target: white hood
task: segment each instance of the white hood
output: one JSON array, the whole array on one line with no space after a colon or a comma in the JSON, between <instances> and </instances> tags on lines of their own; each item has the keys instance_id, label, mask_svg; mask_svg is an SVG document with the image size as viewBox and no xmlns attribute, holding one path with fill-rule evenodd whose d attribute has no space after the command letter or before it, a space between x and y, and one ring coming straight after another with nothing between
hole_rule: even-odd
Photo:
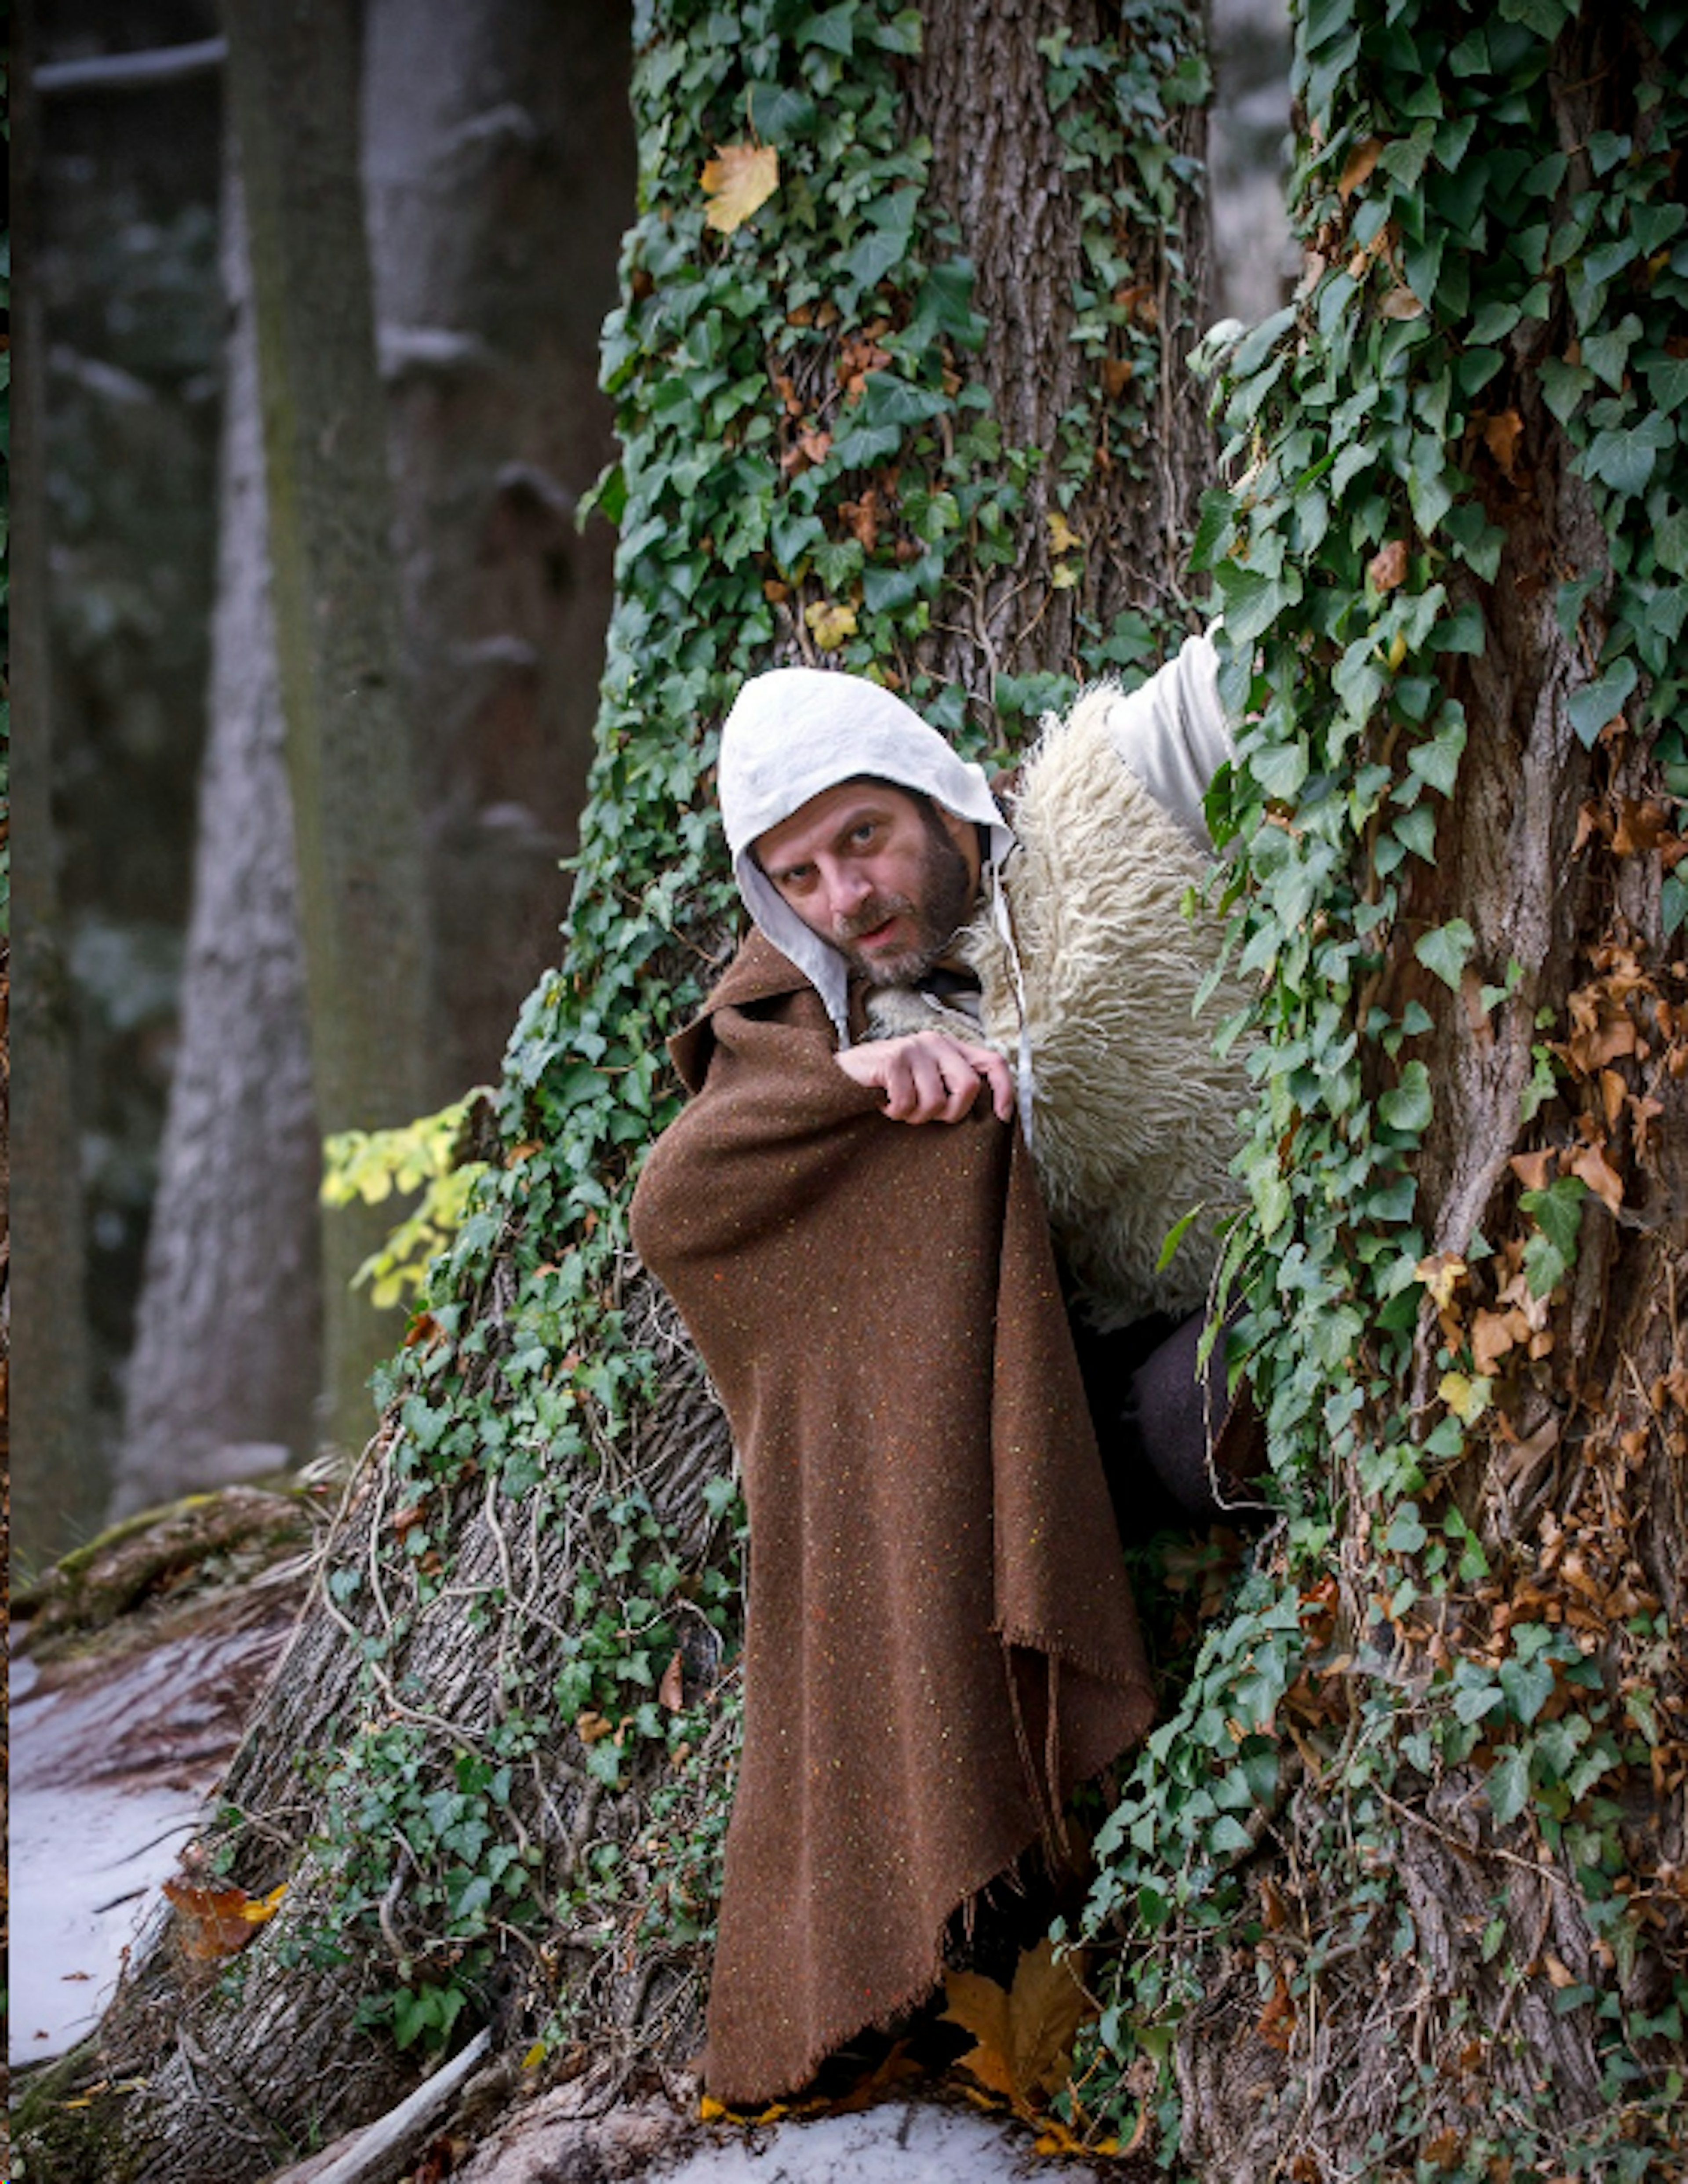
<instances>
[{"instance_id":1,"label":"white hood","mask_svg":"<svg viewBox=\"0 0 1688 2184\"><path fill-rule=\"evenodd\" d=\"M856 777L872 777L922 793L955 815L989 829L987 862L999 865L1014 840L978 766L962 760L943 738L901 699L866 678L837 671L791 666L766 671L744 684L722 728L717 777L720 806L739 892L756 926L808 977L822 996L843 1044L848 1044L846 990L848 965L842 953L808 928L769 882L751 854L755 842L822 791Z\"/></svg>"}]
</instances>

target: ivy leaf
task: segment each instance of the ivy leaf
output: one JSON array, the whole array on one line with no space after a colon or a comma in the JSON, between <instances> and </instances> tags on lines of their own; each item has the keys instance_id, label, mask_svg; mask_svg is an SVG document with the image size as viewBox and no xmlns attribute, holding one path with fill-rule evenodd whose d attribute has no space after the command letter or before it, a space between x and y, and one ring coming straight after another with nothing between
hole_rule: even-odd
<instances>
[{"instance_id":1,"label":"ivy leaf","mask_svg":"<svg viewBox=\"0 0 1688 2184\"><path fill-rule=\"evenodd\" d=\"M1529 1802L1530 1791L1529 1758L1526 1751L1515 1748L1505 1752L1490 1769L1485 1784L1490 1808L1496 1823L1505 1825L1518 1817Z\"/></svg>"},{"instance_id":2,"label":"ivy leaf","mask_svg":"<svg viewBox=\"0 0 1688 2184\"><path fill-rule=\"evenodd\" d=\"M1554 1690L1555 1676L1552 1663L1539 1656L1529 1663L1510 1658L1501 1665L1498 1672L1499 1680L1515 1718L1525 1726L1535 1721Z\"/></svg>"},{"instance_id":3,"label":"ivy leaf","mask_svg":"<svg viewBox=\"0 0 1688 2184\"><path fill-rule=\"evenodd\" d=\"M740 143L719 148L716 157L705 164L700 181L706 200L705 226L718 232L730 235L779 188L779 161L777 151L771 145L757 146Z\"/></svg>"},{"instance_id":4,"label":"ivy leaf","mask_svg":"<svg viewBox=\"0 0 1688 2184\"><path fill-rule=\"evenodd\" d=\"M1597 432L1581 460L1585 474L1610 486L1617 493L1626 497L1640 494L1652 477L1658 454L1675 443L1675 428L1667 417L1654 414L1628 427L1610 427Z\"/></svg>"},{"instance_id":5,"label":"ivy leaf","mask_svg":"<svg viewBox=\"0 0 1688 2184\"><path fill-rule=\"evenodd\" d=\"M818 117L818 107L808 94L792 86L759 81L749 87L749 124L758 137L773 145L803 136L812 130Z\"/></svg>"},{"instance_id":6,"label":"ivy leaf","mask_svg":"<svg viewBox=\"0 0 1688 2184\"><path fill-rule=\"evenodd\" d=\"M1475 946L1475 936L1470 925L1463 918L1456 918L1421 936L1414 944L1416 958L1454 991L1459 991L1464 967Z\"/></svg>"},{"instance_id":7,"label":"ivy leaf","mask_svg":"<svg viewBox=\"0 0 1688 2184\"><path fill-rule=\"evenodd\" d=\"M905 254L905 239L894 231L882 228L871 228L839 261L841 268L863 289L872 289L899 265Z\"/></svg>"},{"instance_id":8,"label":"ivy leaf","mask_svg":"<svg viewBox=\"0 0 1688 2184\"><path fill-rule=\"evenodd\" d=\"M1158 1256L1156 1267L1156 1273L1164 1271L1170 1264L1188 1230L1204 1209L1204 1205L1198 1204L1175 1223L1166 1236Z\"/></svg>"},{"instance_id":9,"label":"ivy leaf","mask_svg":"<svg viewBox=\"0 0 1688 2184\"><path fill-rule=\"evenodd\" d=\"M1621 713L1623 706L1637 685L1638 671L1635 660L1626 657L1618 660L1595 682L1584 685L1571 695L1567 709L1571 726L1585 746L1591 748L1607 723Z\"/></svg>"},{"instance_id":10,"label":"ivy leaf","mask_svg":"<svg viewBox=\"0 0 1688 2184\"><path fill-rule=\"evenodd\" d=\"M841 0L841 4L808 17L797 31L794 42L799 49L817 45L848 58L853 53L855 23L861 11L855 0Z\"/></svg>"},{"instance_id":11,"label":"ivy leaf","mask_svg":"<svg viewBox=\"0 0 1688 2184\"><path fill-rule=\"evenodd\" d=\"M1404 1066L1399 1084L1382 1095L1377 1105L1380 1119L1389 1128L1414 1134L1422 1133L1429 1125L1433 1113L1433 1101L1427 1067L1422 1060L1413 1059Z\"/></svg>"},{"instance_id":12,"label":"ivy leaf","mask_svg":"<svg viewBox=\"0 0 1688 2184\"><path fill-rule=\"evenodd\" d=\"M1551 1295L1576 1257L1586 1186L1578 1177L1564 1176L1541 1190L1524 1191L1520 1197L1520 1206L1537 1223L1537 1233L1526 1242L1524 1256L1524 1270L1531 1295L1538 1299Z\"/></svg>"}]
</instances>

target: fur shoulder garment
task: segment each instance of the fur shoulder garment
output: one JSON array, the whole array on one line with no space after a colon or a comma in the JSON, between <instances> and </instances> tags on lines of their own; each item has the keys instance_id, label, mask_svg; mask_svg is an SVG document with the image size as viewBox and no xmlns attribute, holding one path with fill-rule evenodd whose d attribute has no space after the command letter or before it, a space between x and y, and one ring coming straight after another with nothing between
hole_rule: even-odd
<instances>
[{"instance_id":1,"label":"fur shoulder garment","mask_svg":"<svg viewBox=\"0 0 1688 2184\"><path fill-rule=\"evenodd\" d=\"M1123 1324L1155 1311L1182 1315L1203 1305L1217 1256L1219 1226L1241 1198L1228 1166L1235 1149L1234 1117L1253 1096L1238 1047L1223 1061L1211 1051L1214 1027L1240 1004L1241 990L1226 984L1197 1019L1191 1015L1195 992L1218 956L1221 925L1211 913L1184 914L1186 892L1202 878L1206 861L1117 756L1108 738L1108 715L1119 694L1105 687L1081 699L1066 723L1050 728L1024 769L1010 816L1020 844L1003 878L1021 967L1033 1076L1033 1149L1047 1211L1061 1251L1098 1323ZM1019 1007L1007 948L986 913L968 933L966 954L982 982L986 1034L1011 1056L1019 1039ZM1168 1231L1198 1205L1202 1208L1163 1273L1156 1266Z\"/></svg>"}]
</instances>

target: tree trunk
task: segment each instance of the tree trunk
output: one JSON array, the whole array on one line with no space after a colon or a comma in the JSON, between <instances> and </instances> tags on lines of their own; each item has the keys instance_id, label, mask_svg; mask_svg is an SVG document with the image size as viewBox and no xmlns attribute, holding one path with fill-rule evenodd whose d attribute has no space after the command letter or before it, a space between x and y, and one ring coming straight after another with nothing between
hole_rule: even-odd
<instances>
[{"instance_id":1,"label":"tree trunk","mask_svg":"<svg viewBox=\"0 0 1688 2184\"><path fill-rule=\"evenodd\" d=\"M554 963L565 896L556 862L576 847L612 590L610 535L575 524L578 500L613 454L610 406L596 387L597 331L615 292L614 255L633 190L631 130L625 119L628 25L621 6L554 9L532 1L378 0L366 13L363 158L395 494L404 683L415 734L421 802L429 844L434 1010L430 1098L437 1104L494 1073L518 1006L542 970Z\"/></svg>"},{"instance_id":2,"label":"tree trunk","mask_svg":"<svg viewBox=\"0 0 1688 2184\"><path fill-rule=\"evenodd\" d=\"M674 1102L655 1047L724 945L709 777L715 727L741 676L772 659L837 654L895 679L974 742L999 699L1007 740L1077 677L1150 659L1184 624L1173 535L1200 482L1156 436L1162 411L1181 407L1176 364L1202 309L1110 117L1128 81L1167 161L1197 125L1179 109L1201 91L1189 20L1170 10L1137 48L1099 38L1064 72L1009 1L972 14L982 51L1013 65L1015 128L1048 230L1048 291L1017 304L1022 235L962 175L966 125L929 164L917 131L953 97L975 120L989 95L961 53L961 14L934 5L919 55L909 13L866 0L817 42L783 40L766 19L656 10L635 67L643 196L605 347L624 448L618 599L567 958L523 1011L495 1107L477 1126L493 1174L410 1346L407 1392L383 1424L297 1639L226 1786L227 1879L257 1896L289 1888L242 1958L237 1991L204 1986L169 1936L158 1936L106 2025L103 2069L145 2093L100 2094L80 2126L150 2184L260 2176L279 2146L367 2117L416 2067L375 2025L437 2038L495 2010L504 2050L476 2098L493 2099L534 2036L576 2064L677 2063L695 2052L735 1736L736 1567L725 1425L674 1319L619 1245L636 1154ZM699 170L743 130L746 103L781 140L782 190L755 229L706 232ZM977 254L979 295L1050 323L998 343L972 306L958 246ZM1164 213L1199 231L1185 168ZM1113 209L1117 184L1142 215L1139 231Z\"/></svg>"},{"instance_id":3,"label":"tree trunk","mask_svg":"<svg viewBox=\"0 0 1688 2184\"><path fill-rule=\"evenodd\" d=\"M593 381L597 322L613 291L613 250L632 180L618 153L631 134L604 107L626 84L626 26L608 9L575 24L567 71L544 64L543 24L532 7L373 8L365 24L363 179L382 332L403 632L404 705L422 794L432 972L426 1101L438 1103L493 1072L520 997L556 952L560 853L573 845L610 596L610 539L601 527L579 537L571 510L609 454L609 410ZM249 279L237 203L226 218L226 280L237 301L227 372L217 642L179 1050L127 1390L117 1510L308 1450L317 1431L320 1291L315 1145L288 788L281 754Z\"/></svg>"},{"instance_id":4,"label":"tree trunk","mask_svg":"<svg viewBox=\"0 0 1688 2184\"><path fill-rule=\"evenodd\" d=\"M358 58L353 9L342 0L298 8L267 3L229 10L228 102L239 145L251 256L270 516L270 588L298 869L316 1116L323 1132L398 1125L424 1106L426 956L421 852L409 736L398 698L396 600L390 572L391 513L357 152ZM368 1374L391 1346L391 1329L351 1279L388 1226L382 1212L361 1206L324 1211L322 1260L328 1430L343 1446L359 1446L369 1430Z\"/></svg>"},{"instance_id":5,"label":"tree trunk","mask_svg":"<svg viewBox=\"0 0 1688 2184\"><path fill-rule=\"evenodd\" d=\"M1106 1830L1093 1926L1123 1928L1100 2041L1138 2102L1138 2131L1208 2178L1643 2177L1680 2170L1688 1674L1680 1639L1688 1451L1678 1299L1688 1268L1681 733L1688 465L1673 416L1688 265L1658 243L1681 233L1681 23L1660 9L1538 10L1513 30L1433 3L1391 19L1334 8L1302 24L1296 72L1308 105L1301 170L1311 255L1298 309L1236 348L1228 417L1241 478L1206 527L1247 720L1230 801L1245 881L1244 964L1262 975L1260 1111L1244 1158L1255 1207L1238 1240L1241 1339L1269 1427L1284 1517Z\"/></svg>"},{"instance_id":6,"label":"tree trunk","mask_svg":"<svg viewBox=\"0 0 1688 2184\"><path fill-rule=\"evenodd\" d=\"M224 384L219 557L207 749L202 769L195 877L179 1039L125 1401L113 1514L120 1515L237 1468L277 1468L311 1449L320 1384L316 1188L320 1156L313 1100L294 853L269 592L266 513L251 288L232 136L226 148L222 258L231 317Z\"/></svg>"},{"instance_id":7,"label":"tree trunk","mask_svg":"<svg viewBox=\"0 0 1688 2184\"><path fill-rule=\"evenodd\" d=\"M12 124L21 185L16 211L17 251L24 270L12 331L15 370L12 402L9 680L14 755L11 769L14 994L8 1030L28 1059L12 1088L10 1228L25 1276L10 1302L11 1404L21 1457L12 1485L12 1552L27 1566L46 1562L96 1525L105 1496L104 1462L92 1426L84 1279L81 1173L68 990L55 861L47 604L48 574L43 396L45 356L40 285L31 276L38 235L32 197L41 174L31 71L31 8L20 18Z\"/></svg>"}]
</instances>

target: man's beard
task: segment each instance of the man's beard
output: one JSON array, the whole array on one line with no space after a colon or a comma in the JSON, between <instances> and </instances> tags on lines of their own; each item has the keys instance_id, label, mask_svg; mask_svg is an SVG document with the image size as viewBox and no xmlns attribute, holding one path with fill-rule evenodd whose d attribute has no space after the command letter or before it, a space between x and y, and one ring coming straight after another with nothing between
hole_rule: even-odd
<instances>
[{"instance_id":1,"label":"man's beard","mask_svg":"<svg viewBox=\"0 0 1688 2184\"><path fill-rule=\"evenodd\" d=\"M872 986L914 983L944 955L971 911L975 885L966 858L935 818L929 820L918 899L893 894L871 897L850 919L840 921L833 933L836 944ZM862 953L852 943L900 915L911 921L913 938L893 952Z\"/></svg>"}]
</instances>

